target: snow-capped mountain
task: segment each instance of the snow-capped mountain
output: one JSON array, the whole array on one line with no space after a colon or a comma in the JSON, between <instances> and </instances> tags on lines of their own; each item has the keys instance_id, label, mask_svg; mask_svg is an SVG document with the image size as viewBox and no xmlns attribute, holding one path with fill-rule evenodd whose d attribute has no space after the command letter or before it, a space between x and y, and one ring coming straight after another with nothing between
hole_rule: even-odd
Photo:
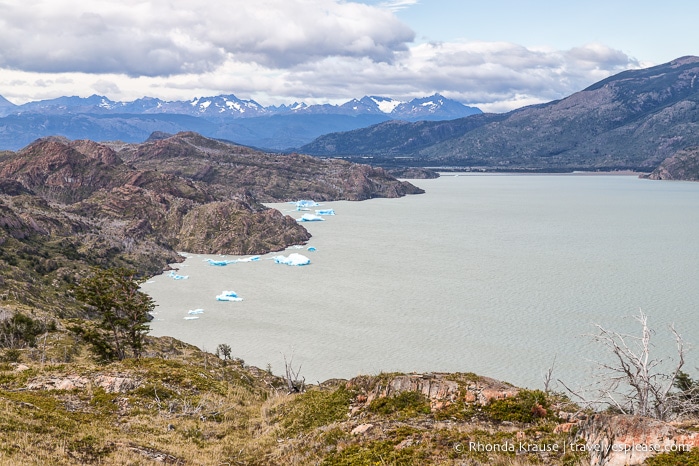
<instances>
[{"instance_id":1,"label":"snow-capped mountain","mask_svg":"<svg viewBox=\"0 0 699 466\"><path fill-rule=\"evenodd\" d=\"M173 133L181 131L196 131L206 136L230 140L241 144L276 150L285 150L303 145L324 134L352 130L395 119L412 121L423 120L445 120L463 117L482 111L436 94L432 96L407 102L379 96L367 96L337 105L330 104L312 105L297 102L287 105L265 107L253 100L244 100L231 94L206 97L199 97L184 101L165 101L157 98L145 97L129 102L113 101L104 96L94 95L87 98L71 96L16 105L0 97L0 149L18 149L40 137L59 134L71 139L120 140L127 142L142 142L154 131Z\"/></svg>"},{"instance_id":2,"label":"snow-capped mountain","mask_svg":"<svg viewBox=\"0 0 699 466\"><path fill-rule=\"evenodd\" d=\"M16 106L0 97L0 110L6 115L13 113L20 114L27 113L53 115L80 114L174 114L213 118L246 118L288 114L385 115L393 119L404 119L412 121L423 119L452 119L482 112L474 107L469 107L439 94L406 102L380 96L366 96L360 99L353 99L341 105L324 104L316 105L308 105L304 103L265 107L253 100L242 100L231 94L207 97L198 97L188 101L165 101L156 98L146 97L130 102L121 102L113 101L103 96L95 95L85 98L73 96L32 102Z\"/></svg>"}]
</instances>

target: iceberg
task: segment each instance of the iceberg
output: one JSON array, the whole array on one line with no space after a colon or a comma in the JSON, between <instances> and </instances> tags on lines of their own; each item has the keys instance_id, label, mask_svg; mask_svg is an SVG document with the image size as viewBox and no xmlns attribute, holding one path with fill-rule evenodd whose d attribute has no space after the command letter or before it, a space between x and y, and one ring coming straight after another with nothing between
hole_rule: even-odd
<instances>
[{"instance_id":1,"label":"iceberg","mask_svg":"<svg viewBox=\"0 0 699 466\"><path fill-rule=\"evenodd\" d=\"M311 246L309 246L307 250L310 252L314 252L318 250L315 247Z\"/></svg>"},{"instance_id":2,"label":"iceberg","mask_svg":"<svg viewBox=\"0 0 699 466\"><path fill-rule=\"evenodd\" d=\"M206 260L210 265L215 266L226 266L230 263L234 263L237 261L233 260L220 260L206 259Z\"/></svg>"},{"instance_id":3,"label":"iceberg","mask_svg":"<svg viewBox=\"0 0 699 466\"><path fill-rule=\"evenodd\" d=\"M175 274L175 272L171 270L168 276L176 280L179 280L188 279L188 276L186 276Z\"/></svg>"},{"instance_id":4,"label":"iceberg","mask_svg":"<svg viewBox=\"0 0 699 466\"><path fill-rule=\"evenodd\" d=\"M309 222L320 221L324 221L324 218L321 217L317 215L309 214L303 214L301 218L297 219L297 222Z\"/></svg>"},{"instance_id":5,"label":"iceberg","mask_svg":"<svg viewBox=\"0 0 699 466\"><path fill-rule=\"evenodd\" d=\"M315 210L316 215L321 215L319 216L326 215L335 215L335 213L334 209L321 209L319 210Z\"/></svg>"},{"instance_id":6,"label":"iceberg","mask_svg":"<svg viewBox=\"0 0 699 466\"><path fill-rule=\"evenodd\" d=\"M260 260L260 256L251 256L251 257L234 260L221 260L205 259L209 264L213 266L226 266L229 264L234 264L240 262L249 262L256 261Z\"/></svg>"},{"instance_id":7,"label":"iceberg","mask_svg":"<svg viewBox=\"0 0 699 466\"><path fill-rule=\"evenodd\" d=\"M296 210L299 211L305 210L309 210L308 207L314 207L319 206L321 205L312 200L299 200L291 203L296 205Z\"/></svg>"},{"instance_id":8,"label":"iceberg","mask_svg":"<svg viewBox=\"0 0 699 466\"><path fill-rule=\"evenodd\" d=\"M184 320L194 320L199 319L199 316L188 316L184 317Z\"/></svg>"},{"instance_id":9,"label":"iceberg","mask_svg":"<svg viewBox=\"0 0 699 466\"><path fill-rule=\"evenodd\" d=\"M281 264L293 266L302 266L310 264L310 259L300 254L296 253L293 253L288 256L279 255L272 258L277 264Z\"/></svg>"},{"instance_id":10,"label":"iceberg","mask_svg":"<svg viewBox=\"0 0 699 466\"><path fill-rule=\"evenodd\" d=\"M239 297L236 292L232 291L222 291L222 293L221 294L216 296L216 300L221 301L238 302L243 301L243 298Z\"/></svg>"},{"instance_id":11,"label":"iceberg","mask_svg":"<svg viewBox=\"0 0 699 466\"><path fill-rule=\"evenodd\" d=\"M193 309L195 310L190 310L189 309L188 314L193 315L202 314L204 313L204 309Z\"/></svg>"}]
</instances>

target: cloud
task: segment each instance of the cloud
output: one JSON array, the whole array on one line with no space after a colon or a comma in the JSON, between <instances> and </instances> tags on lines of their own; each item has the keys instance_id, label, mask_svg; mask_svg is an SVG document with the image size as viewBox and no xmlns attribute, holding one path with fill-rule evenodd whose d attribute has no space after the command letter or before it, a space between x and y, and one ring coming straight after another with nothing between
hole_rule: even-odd
<instances>
[{"instance_id":1,"label":"cloud","mask_svg":"<svg viewBox=\"0 0 699 466\"><path fill-rule=\"evenodd\" d=\"M51 73L65 72L116 73L132 76L166 76L180 74L210 72L229 60L254 62L273 68L283 68L313 61L325 56L366 57L375 62L391 62L396 52L405 51L414 38L414 32L396 18L390 10L362 4L333 0L211 0L193 3L189 0L90 0L28 0L0 4L0 67L28 71Z\"/></svg>"},{"instance_id":2,"label":"cloud","mask_svg":"<svg viewBox=\"0 0 699 466\"><path fill-rule=\"evenodd\" d=\"M417 0L387 0L377 4L381 7L394 11L398 11L415 5L420 2Z\"/></svg>"},{"instance_id":3,"label":"cloud","mask_svg":"<svg viewBox=\"0 0 699 466\"><path fill-rule=\"evenodd\" d=\"M268 88L268 92L286 93L301 96L336 98L348 98L366 95L382 95L404 99L429 95L438 92L467 104L477 106L487 111L506 111L526 105L545 102L565 97L615 73L640 66L637 61L621 52L598 44L587 45L564 51L531 49L520 45L503 42L453 42L415 45L408 53L397 54L394 63L372 63L364 58L330 58L289 69L279 81L283 86Z\"/></svg>"},{"instance_id":4,"label":"cloud","mask_svg":"<svg viewBox=\"0 0 699 466\"><path fill-rule=\"evenodd\" d=\"M4 96L17 103L66 95L89 95L97 91L113 100L133 100L147 95L171 101L228 93L269 105L304 101L311 103L338 103L366 95L379 95L401 99L427 96L436 92L488 111L503 111L565 97L615 73L640 66L636 60L622 52L602 44L585 44L566 50L534 48L508 42L463 41L414 43L414 32L395 17L394 9L417 4L417 0L373 1L372 5L340 0L207 0L192 8L192 0L90 0L24 0L20 2L0 2L0 84Z\"/></svg>"}]
</instances>

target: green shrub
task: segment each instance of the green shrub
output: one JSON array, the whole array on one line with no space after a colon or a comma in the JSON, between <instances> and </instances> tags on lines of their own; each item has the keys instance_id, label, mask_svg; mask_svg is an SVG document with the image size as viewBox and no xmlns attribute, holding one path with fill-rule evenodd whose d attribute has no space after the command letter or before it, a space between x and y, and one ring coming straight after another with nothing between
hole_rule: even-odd
<instances>
[{"instance_id":1,"label":"green shrub","mask_svg":"<svg viewBox=\"0 0 699 466\"><path fill-rule=\"evenodd\" d=\"M428 399L421 393L410 391L406 391L394 396L390 396L374 399L368 407L369 411L383 415L388 415L397 414L403 417L414 417L420 414L429 414L431 410Z\"/></svg>"},{"instance_id":2,"label":"green shrub","mask_svg":"<svg viewBox=\"0 0 699 466\"><path fill-rule=\"evenodd\" d=\"M333 391L312 390L297 396L284 411L282 424L292 433L309 430L345 419L347 416L352 395L346 388L341 387Z\"/></svg>"},{"instance_id":3,"label":"green shrub","mask_svg":"<svg viewBox=\"0 0 699 466\"><path fill-rule=\"evenodd\" d=\"M20 350L12 348L13 349L8 349L4 352L0 358L0 361L8 363L18 363L21 357L21 353Z\"/></svg>"},{"instance_id":4,"label":"green shrub","mask_svg":"<svg viewBox=\"0 0 699 466\"><path fill-rule=\"evenodd\" d=\"M484 408L484 412L492 419L496 421L502 422L506 421L511 422L530 423L539 418L550 417L549 410L549 403L547 394L540 390L521 390L516 396L502 399L491 400Z\"/></svg>"},{"instance_id":5,"label":"green shrub","mask_svg":"<svg viewBox=\"0 0 699 466\"><path fill-rule=\"evenodd\" d=\"M644 465L651 466L699 466L699 449L693 449L687 452L678 451L659 454L650 458L645 461Z\"/></svg>"},{"instance_id":6,"label":"green shrub","mask_svg":"<svg viewBox=\"0 0 699 466\"><path fill-rule=\"evenodd\" d=\"M13 348L19 348L25 346L35 347L38 336L46 332L51 332L56 330L56 325L53 321L46 323L36 320L18 311L11 317L0 322L0 347Z\"/></svg>"}]
</instances>

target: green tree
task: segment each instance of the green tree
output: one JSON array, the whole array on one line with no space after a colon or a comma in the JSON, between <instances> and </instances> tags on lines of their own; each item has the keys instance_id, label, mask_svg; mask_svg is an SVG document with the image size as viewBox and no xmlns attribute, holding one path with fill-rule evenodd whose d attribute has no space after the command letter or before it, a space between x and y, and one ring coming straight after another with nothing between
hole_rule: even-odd
<instances>
[{"instance_id":1,"label":"green tree","mask_svg":"<svg viewBox=\"0 0 699 466\"><path fill-rule=\"evenodd\" d=\"M151 297L140 291L135 271L123 268L97 269L94 274L82 281L76 290L75 296L85 303L96 315L98 322L97 327L73 326L72 330L80 335L92 345L93 349L103 360L126 359L129 348L135 358L140 357L144 346L145 337L149 330L150 312L156 307Z\"/></svg>"}]
</instances>

